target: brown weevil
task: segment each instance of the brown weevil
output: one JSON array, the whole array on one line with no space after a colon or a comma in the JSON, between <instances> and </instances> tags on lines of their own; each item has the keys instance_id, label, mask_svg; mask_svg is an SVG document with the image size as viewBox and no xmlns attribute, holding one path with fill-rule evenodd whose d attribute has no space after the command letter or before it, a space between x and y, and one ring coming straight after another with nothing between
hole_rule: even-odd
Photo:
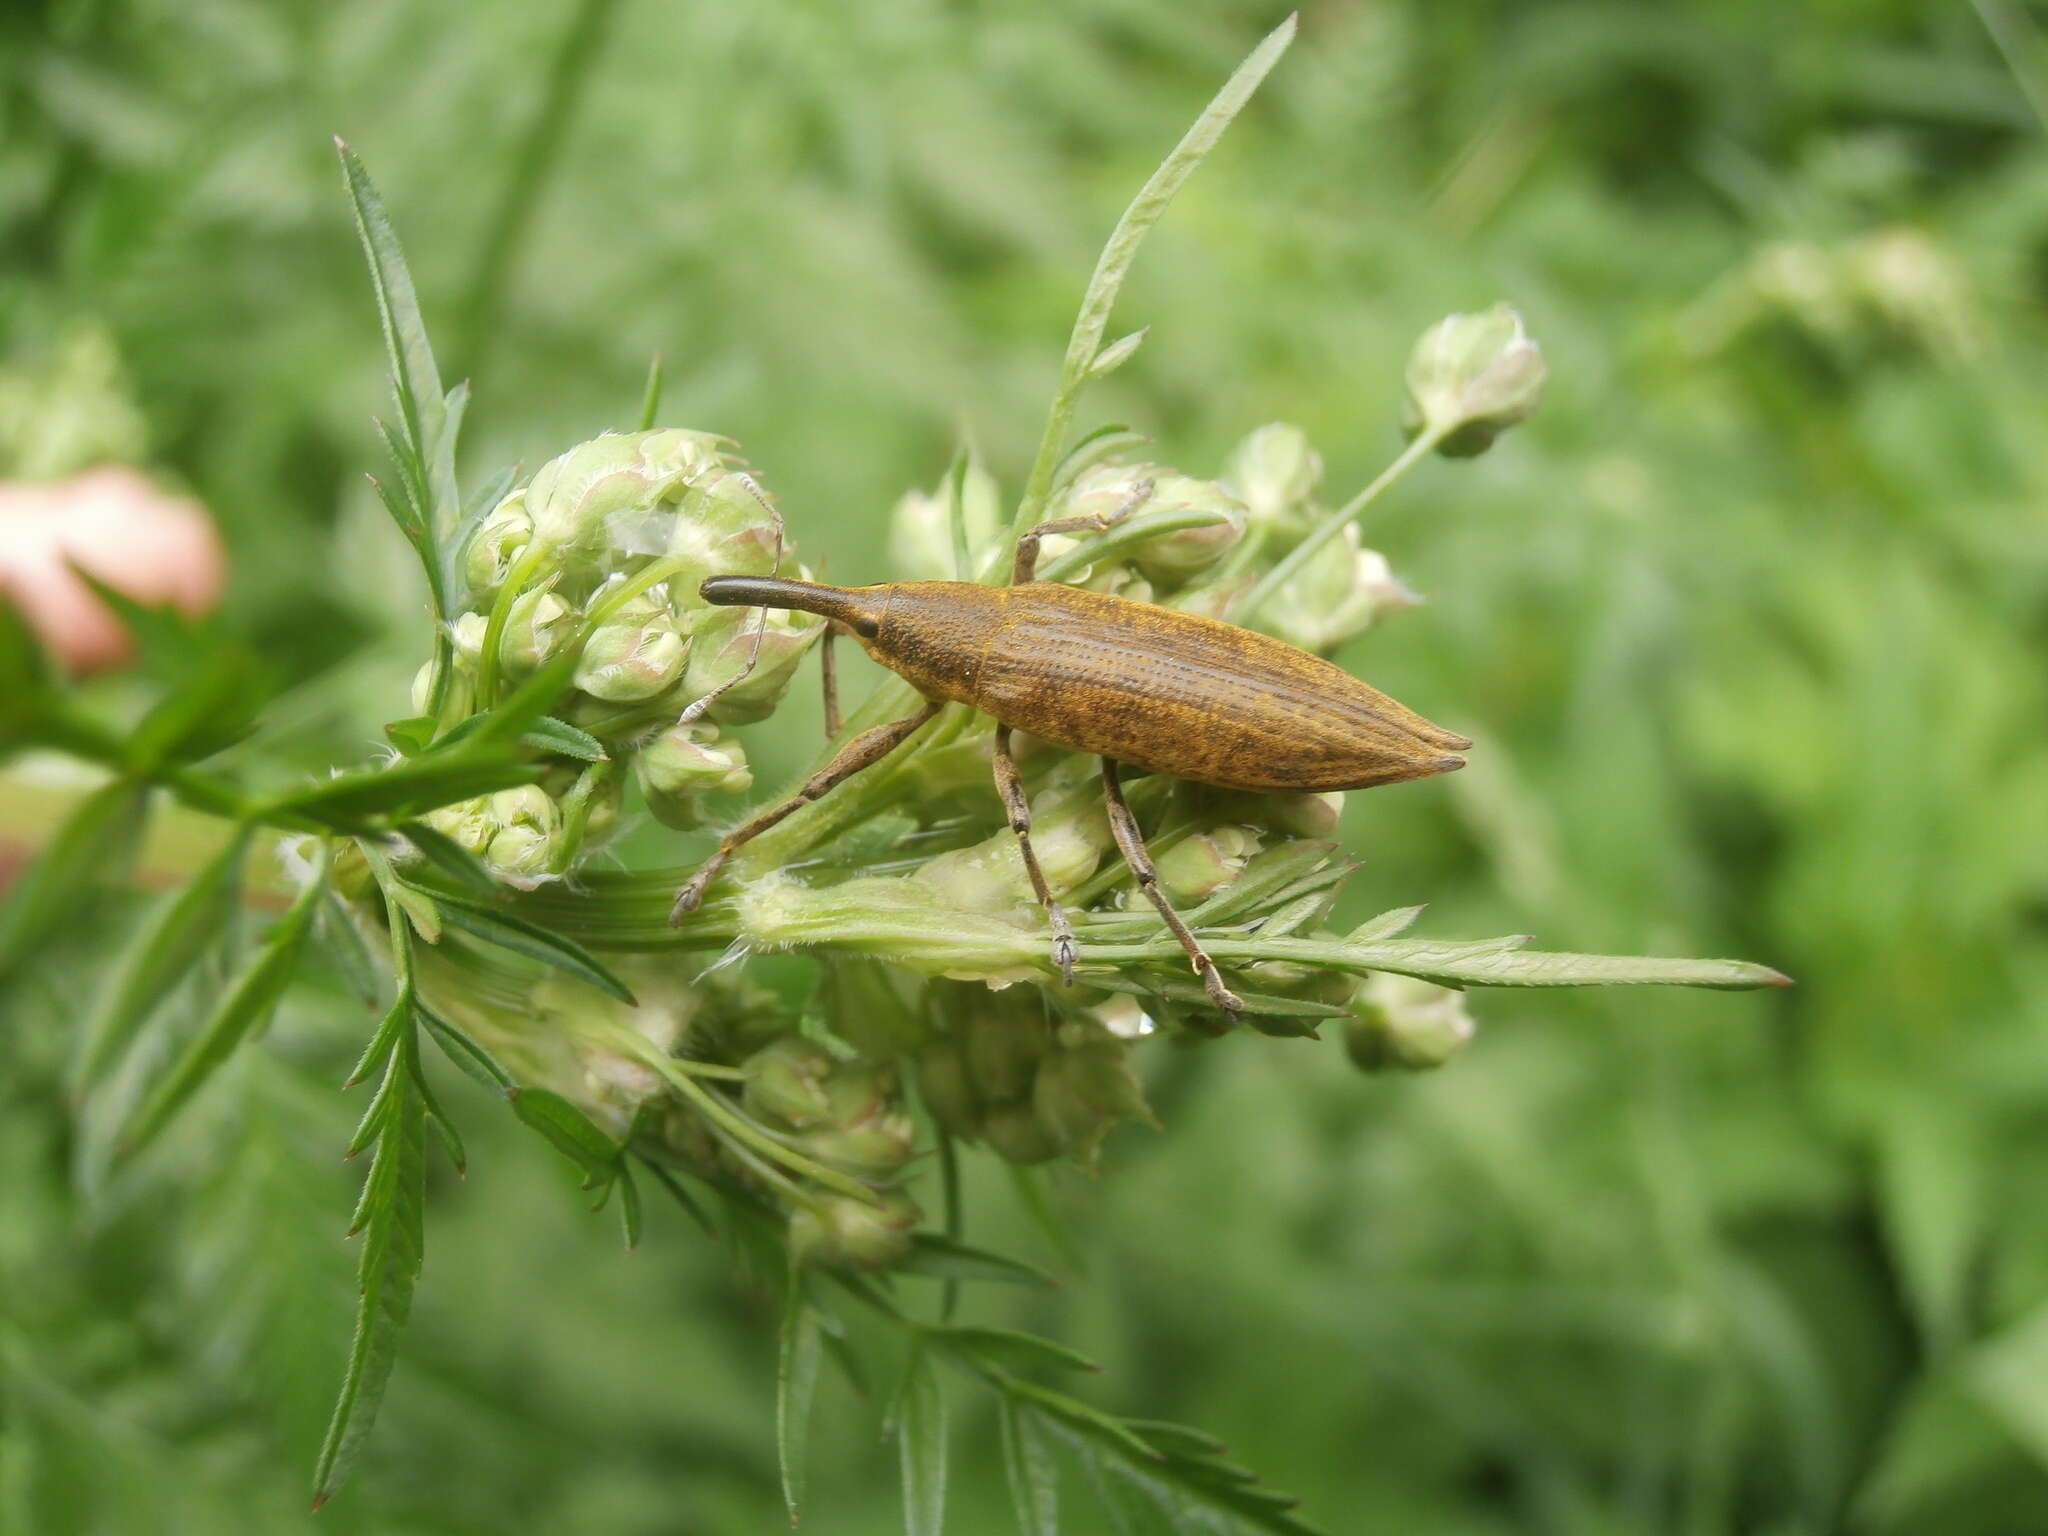
<instances>
[{"instance_id":1,"label":"brown weevil","mask_svg":"<svg viewBox=\"0 0 2048 1536\"><path fill-rule=\"evenodd\" d=\"M713 576L700 586L706 603L814 612L854 635L870 656L908 681L927 701L915 713L859 734L789 800L761 812L731 832L678 893L670 920L696 908L710 882L737 848L895 749L952 701L994 717L993 775L1037 899L1049 915L1055 963L1070 984L1075 953L1073 930L1045 880L1030 841L1030 809L1009 746L1013 729L1101 758L1112 835L1139 885L1187 953L1213 1002L1234 1016L1242 1007L1162 890L1120 785L1120 764L1233 790L1319 792L1397 783L1463 767L1467 739L1434 724L1320 657L1258 632L1133 599L1033 579L1041 539L1049 534L1104 530L1114 518L1090 515L1045 522L1019 538L1009 586L918 580L849 589L771 576Z\"/></svg>"}]
</instances>

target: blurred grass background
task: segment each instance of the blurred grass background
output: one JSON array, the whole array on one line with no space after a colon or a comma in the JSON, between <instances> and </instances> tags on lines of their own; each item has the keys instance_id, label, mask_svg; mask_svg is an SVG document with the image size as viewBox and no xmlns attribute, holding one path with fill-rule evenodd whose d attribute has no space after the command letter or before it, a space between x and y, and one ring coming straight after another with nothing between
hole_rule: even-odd
<instances>
[{"instance_id":1,"label":"blurred grass background","mask_svg":"<svg viewBox=\"0 0 2048 1536\"><path fill-rule=\"evenodd\" d=\"M1161 459L1209 475L1241 433L1274 418L1306 426L1343 494L1391 456L1406 348L1441 313L1511 299L1552 359L1546 408L1483 460L1419 472L1364 531L1433 602L1354 643L1346 664L1482 743L1464 775L1352 802L1361 907L1430 900L1430 932L1534 931L1552 948L1744 955L1800 977L1789 996L1478 994L1479 1043L1433 1079L1364 1080L1327 1049L1245 1038L1153 1064L1165 1134L1121 1133L1100 1177L1063 1188L1087 1275L1052 1300L975 1299L1105 1358L1103 1401L1212 1429L1335 1533L2048 1532L2048 562L2048 157L2034 110L2048 66L2024 4L1331 0L1305 6L1301 41L1144 251L1118 318L1153 335L1090 406L1156 434ZM361 485L384 395L376 329L328 138L346 135L384 187L451 377L472 377L471 476L631 422L649 353L667 359L666 421L735 436L778 495L811 563L874 580L882 518L970 432L1014 494L1096 244L1157 158L1278 11L1242 0L718 5L50 0L0 11L0 473L51 473L114 455L202 496L234 550L233 621L304 685L282 707L309 763L363 756L420 657L401 549ZM0 1000L0 1529L113 1532L294 1530L347 1341L347 1103L332 1089L364 1026L336 995L305 988L141 1181L88 1208L71 1194L57 1063L107 943L92 931ZM546 1150L458 1087L473 1173L436 1190L419 1308L372 1450L323 1530L757 1533L775 1528L772 1315L679 1220L627 1257ZM893 1460L867 1406L827 1389L805 1527L826 1536L898 1529ZM1007 1529L991 1422L969 1416L956 1436L957 1530ZM996 1169L974 1169L974 1237L1032 1252ZM751 736L767 783L814 750L810 703ZM1103 1529L1076 1486L1067 1530Z\"/></svg>"}]
</instances>

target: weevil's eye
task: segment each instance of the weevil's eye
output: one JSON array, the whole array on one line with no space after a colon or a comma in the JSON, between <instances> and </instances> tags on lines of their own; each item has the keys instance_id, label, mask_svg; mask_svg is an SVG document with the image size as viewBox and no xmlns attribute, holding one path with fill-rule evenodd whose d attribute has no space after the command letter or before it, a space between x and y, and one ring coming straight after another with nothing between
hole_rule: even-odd
<instances>
[{"instance_id":1,"label":"weevil's eye","mask_svg":"<svg viewBox=\"0 0 2048 1536\"><path fill-rule=\"evenodd\" d=\"M854 621L853 627L858 635L863 638L870 639L876 638L879 633L880 625L876 620L869 618L862 618Z\"/></svg>"}]
</instances>

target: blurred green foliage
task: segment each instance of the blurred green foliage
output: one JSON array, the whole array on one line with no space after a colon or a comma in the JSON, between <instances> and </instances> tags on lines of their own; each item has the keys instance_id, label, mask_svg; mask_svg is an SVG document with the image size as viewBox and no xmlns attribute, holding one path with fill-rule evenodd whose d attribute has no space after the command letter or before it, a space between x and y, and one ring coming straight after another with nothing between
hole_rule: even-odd
<instances>
[{"instance_id":1,"label":"blurred green foliage","mask_svg":"<svg viewBox=\"0 0 2048 1536\"><path fill-rule=\"evenodd\" d=\"M1334 1048L1247 1040L1152 1062L1163 1136L1127 1131L1063 1195L1087 1277L1050 1301L978 1303L988 1318L1054 1329L1111 1366L1102 1389L1124 1411L1203 1423L1335 1531L2023 1533L2048 1516L2048 784L2048 349L2048 154L2027 100L2048 64L2022 3L1331 3L1145 249L1119 314L1151 340L1092 400L1197 474L1261 420L1299 421L1349 488L1389 456L1407 345L1438 315L1511 298L1552 359L1546 408L1484 460L1418 474L1367 530L1432 604L1351 647L1352 669L1481 742L1466 774L1352 804L1361 906L1430 894L1450 932L1529 928L1555 947L1754 955L1802 979L1783 997L1485 995L1479 1044L1430 1080L1362 1080ZM582 5L53 0L0 13L0 438L23 473L54 437L147 464L215 510L237 560L229 618L298 685L279 705L310 762L354 759L405 698L420 599L358 473L374 463L379 344L327 139L346 134L383 184L453 376L473 377L472 474L631 422L648 354L666 357L668 421L732 434L775 487L809 558L863 580L894 496L934 478L964 428L1015 492L1089 261L1127 194L1275 14L1245 3ZM140 1177L90 1205L73 1196L58 1063L128 906L115 903L0 996L0 1529L267 1532L297 1528L351 1308L344 1075L360 1023L342 988L303 989ZM635 1256L583 1217L550 1153L463 1095L472 1176L433 1187L428 1260L409 1343L357 1485L319 1518L327 1531L760 1531L780 1522L771 1444L774 1317L690 1227L658 1218ZM893 1461L835 1385L813 1432L812 1530L895 1530ZM958 1530L1007 1521L989 1423L956 1435ZM1039 1238L980 1159L968 1171L977 1238L1029 1251ZM766 783L809 756L815 718L794 707L748 740Z\"/></svg>"}]
</instances>

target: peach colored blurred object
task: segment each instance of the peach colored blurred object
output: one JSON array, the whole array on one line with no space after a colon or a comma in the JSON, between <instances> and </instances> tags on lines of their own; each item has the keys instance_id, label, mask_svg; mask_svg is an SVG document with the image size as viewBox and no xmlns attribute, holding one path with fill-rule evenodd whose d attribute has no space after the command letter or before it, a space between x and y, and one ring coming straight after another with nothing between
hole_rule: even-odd
<instances>
[{"instance_id":1,"label":"peach colored blurred object","mask_svg":"<svg viewBox=\"0 0 2048 1536\"><path fill-rule=\"evenodd\" d=\"M106 584L152 607L170 604L193 616L209 610L218 599L225 581L225 556L218 534L203 508L191 500L168 495L132 468L108 464L56 483L0 482L0 594L19 607L42 642L73 673L100 670L123 662L132 652L131 638L115 617L66 564L72 561Z\"/></svg>"}]
</instances>

